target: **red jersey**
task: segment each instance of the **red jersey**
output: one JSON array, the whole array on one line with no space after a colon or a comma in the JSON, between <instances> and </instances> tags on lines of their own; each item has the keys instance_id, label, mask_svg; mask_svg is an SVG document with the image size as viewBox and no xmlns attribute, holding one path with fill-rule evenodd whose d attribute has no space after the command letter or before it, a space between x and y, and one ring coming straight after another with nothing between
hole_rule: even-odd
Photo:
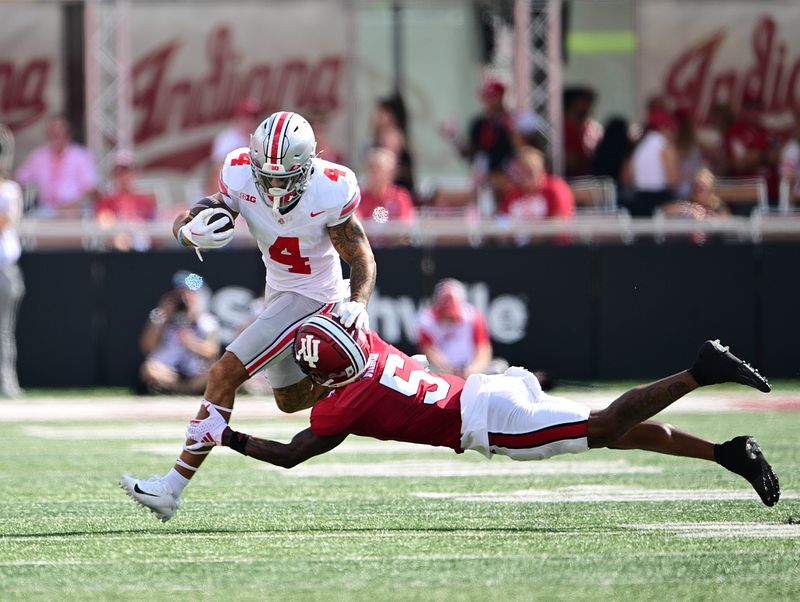
<instances>
[{"instance_id":1,"label":"red jersey","mask_svg":"<svg viewBox=\"0 0 800 602\"><path fill-rule=\"evenodd\" d=\"M560 176L546 175L538 189L529 193L517 187L510 188L503 197L499 212L512 218L525 220L558 217L568 217L575 214L575 205L574 196L568 184Z\"/></svg>"},{"instance_id":2,"label":"red jersey","mask_svg":"<svg viewBox=\"0 0 800 602\"><path fill-rule=\"evenodd\" d=\"M459 377L432 374L424 369L422 365L378 337L374 331L368 334L370 345L370 354L366 372L360 380L332 392L329 396L315 404L311 413L311 431L319 437L345 433L367 436L374 438L448 447L461 454L461 427L460 397L465 381Z\"/></svg>"},{"instance_id":3,"label":"red jersey","mask_svg":"<svg viewBox=\"0 0 800 602\"><path fill-rule=\"evenodd\" d=\"M368 188L361 190L361 201L356 213L363 219L375 219L374 211L380 207L385 208L388 214L386 217L391 220L397 220L406 222L414 220L415 210L411 196L408 190L402 186L390 185L383 195L378 195Z\"/></svg>"}]
</instances>

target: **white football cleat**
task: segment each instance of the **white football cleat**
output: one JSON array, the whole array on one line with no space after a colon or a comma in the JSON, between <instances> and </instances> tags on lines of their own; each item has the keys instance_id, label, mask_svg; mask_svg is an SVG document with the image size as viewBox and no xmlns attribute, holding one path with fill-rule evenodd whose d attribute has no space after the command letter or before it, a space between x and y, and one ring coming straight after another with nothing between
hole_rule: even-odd
<instances>
[{"instance_id":1,"label":"white football cleat","mask_svg":"<svg viewBox=\"0 0 800 602\"><path fill-rule=\"evenodd\" d=\"M156 476L146 480L139 480L124 474L119 481L120 487L139 504L149 509L163 522L169 520L176 512L180 504L180 498L174 495L170 486L163 477Z\"/></svg>"}]
</instances>

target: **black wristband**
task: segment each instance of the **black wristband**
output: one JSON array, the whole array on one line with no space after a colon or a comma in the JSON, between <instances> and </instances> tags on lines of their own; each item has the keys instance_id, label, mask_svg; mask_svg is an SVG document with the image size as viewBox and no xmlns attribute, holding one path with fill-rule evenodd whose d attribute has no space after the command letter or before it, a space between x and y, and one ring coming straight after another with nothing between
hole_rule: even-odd
<instances>
[{"instance_id":1,"label":"black wristband","mask_svg":"<svg viewBox=\"0 0 800 602\"><path fill-rule=\"evenodd\" d=\"M227 445L235 451L243 455L247 455L245 449L250 436L244 433L241 433L233 430L228 427L229 433L226 432L228 441Z\"/></svg>"}]
</instances>

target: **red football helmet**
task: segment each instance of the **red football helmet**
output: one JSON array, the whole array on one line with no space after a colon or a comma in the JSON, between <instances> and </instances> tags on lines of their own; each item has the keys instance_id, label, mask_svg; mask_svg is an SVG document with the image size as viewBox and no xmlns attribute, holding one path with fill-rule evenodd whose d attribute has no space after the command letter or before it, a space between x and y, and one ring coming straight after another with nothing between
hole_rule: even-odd
<instances>
[{"instance_id":1,"label":"red football helmet","mask_svg":"<svg viewBox=\"0 0 800 602\"><path fill-rule=\"evenodd\" d=\"M297 331L294 340L294 356L302 370L315 382L328 387L340 387L351 383L360 378L366 369L369 352L369 344L363 330L355 329L346 329L335 316L328 314L317 314L305 321Z\"/></svg>"}]
</instances>

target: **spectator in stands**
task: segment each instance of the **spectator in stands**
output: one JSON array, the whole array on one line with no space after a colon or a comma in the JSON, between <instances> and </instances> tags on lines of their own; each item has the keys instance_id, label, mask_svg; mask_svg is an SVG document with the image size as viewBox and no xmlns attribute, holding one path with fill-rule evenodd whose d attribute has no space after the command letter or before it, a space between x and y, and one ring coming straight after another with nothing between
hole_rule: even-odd
<instances>
[{"instance_id":1,"label":"spectator in stands","mask_svg":"<svg viewBox=\"0 0 800 602\"><path fill-rule=\"evenodd\" d=\"M730 215L730 210L726 205L714 192L715 176L708 168L701 168L695 175L690 194L686 199L670 202L661 207L663 214L668 217L679 217L700 220L712 217L725 217Z\"/></svg>"},{"instance_id":2,"label":"spectator in stands","mask_svg":"<svg viewBox=\"0 0 800 602\"><path fill-rule=\"evenodd\" d=\"M545 167L545 159L542 152L532 147L523 147L518 152L517 157L511 170L513 183L503 196L499 211L503 215L522 220L567 217L575 214L575 202L573 194L566 182L560 176L548 174Z\"/></svg>"},{"instance_id":3,"label":"spectator in stands","mask_svg":"<svg viewBox=\"0 0 800 602\"><path fill-rule=\"evenodd\" d=\"M763 103L760 96L748 90L744 95L739 113L734 121L725 132L724 146L729 176L740 177L763 177L767 184L769 199L777 199L779 147L776 141L760 120Z\"/></svg>"},{"instance_id":4,"label":"spectator in stands","mask_svg":"<svg viewBox=\"0 0 800 602\"><path fill-rule=\"evenodd\" d=\"M384 148L374 148L369 151L366 162L366 185L361 188L361 201L357 210L358 216L365 222L373 222L380 224L389 222L410 224L415 219L415 208L409 191L403 187L394 183L394 177L397 167L397 156L391 151ZM381 242L390 242L383 237L370 235L373 246ZM391 242L399 242L408 240L406 235L400 239L392 239Z\"/></svg>"},{"instance_id":5,"label":"spectator in stands","mask_svg":"<svg viewBox=\"0 0 800 602\"><path fill-rule=\"evenodd\" d=\"M492 347L486 320L477 308L467 302L465 286L458 280L448 278L441 281L435 287L431 306L422 309L417 319L418 351L426 355L431 366L436 372L455 375L465 378L471 374L493 372L491 366L493 362Z\"/></svg>"},{"instance_id":6,"label":"spectator in stands","mask_svg":"<svg viewBox=\"0 0 800 602\"><path fill-rule=\"evenodd\" d=\"M217 133L213 140L207 175L207 182L206 186L208 194L218 193L218 180L221 167L228 153L238 148L249 146L251 135L258 125L261 114L261 108L257 100L250 98L243 98L237 102L234 108L231 122L227 127Z\"/></svg>"},{"instance_id":7,"label":"spectator in stands","mask_svg":"<svg viewBox=\"0 0 800 602\"><path fill-rule=\"evenodd\" d=\"M15 334L17 311L25 291L23 277L17 263L21 253L20 241L16 229L22 216L22 191L20 185L7 178L7 169L13 161L13 136L8 128L0 124L0 398L19 398L23 392L19 385L16 366L17 350Z\"/></svg>"},{"instance_id":8,"label":"spectator in stands","mask_svg":"<svg viewBox=\"0 0 800 602\"><path fill-rule=\"evenodd\" d=\"M408 138L408 117L405 102L399 94L382 98L377 101L372 117L372 142L371 147L385 148L393 152L398 158L398 165L394 179L394 183L407 189L413 196L416 190L413 172L415 167Z\"/></svg>"},{"instance_id":9,"label":"spectator in stands","mask_svg":"<svg viewBox=\"0 0 800 602\"><path fill-rule=\"evenodd\" d=\"M150 312L148 322L140 338L140 350L146 356L140 370L140 377L148 392L156 394L202 394L206 386L208 370L220 353L218 334L219 327L215 318L203 310L202 277L185 271L179 271L172 278L172 289L163 295L157 307Z\"/></svg>"},{"instance_id":10,"label":"spectator in stands","mask_svg":"<svg viewBox=\"0 0 800 602\"><path fill-rule=\"evenodd\" d=\"M511 116L506 109L504 103L505 85L497 79L487 78L481 86L479 91L481 103L483 107L482 112L473 118L470 123L466 140L461 139L451 125L443 125L440 129L440 133L451 142L462 156L470 161L473 181L477 190L488 184L491 189L495 204L499 202L508 185L507 167L514 157L514 136Z\"/></svg>"},{"instance_id":11,"label":"spectator in stands","mask_svg":"<svg viewBox=\"0 0 800 602\"><path fill-rule=\"evenodd\" d=\"M503 196L498 212L500 219L517 222L555 218L571 218L575 213L575 198L569 186L560 176L547 174L544 153L532 147L523 147L517 152L517 157L510 169L512 183ZM530 243L530 236L516 235L513 242L519 246ZM569 244L572 239L567 235L558 235L553 238L553 242L560 244Z\"/></svg>"},{"instance_id":12,"label":"spectator in stands","mask_svg":"<svg viewBox=\"0 0 800 602\"><path fill-rule=\"evenodd\" d=\"M575 86L564 89L563 94L563 127L565 174L566 178L590 175L591 171L591 159L598 141L602 135L602 127L590 117L596 100L596 94L594 90L585 86Z\"/></svg>"},{"instance_id":13,"label":"spectator in stands","mask_svg":"<svg viewBox=\"0 0 800 602\"><path fill-rule=\"evenodd\" d=\"M678 199L686 199L692 194L695 178L699 171L705 167L705 162L703 152L697 137L695 120L691 109L683 107L674 112L677 123L675 145L679 170L679 180L675 190Z\"/></svg>"},{"instance_id":14,"label":"spectator in stands","mask_svg":"<svg viewBox=\"0 0 800 602\"><path fill-rule=\"evenodd\" d=\"M606 122L603 135L598 144L592 157L591 168L591 175L601 177L609 177L613 179L620 196L625 188L629 187L631 182L630 161L634 146L634 142L630 134L630 125L626 118L619 116L613 116Z\"/></svg>"},{"instance_id":15,"label":"spectator in stands","mask_svg":"<svg viewBox=\"0 0 800 602\"><path fill-rule=\"evenodd\" d=\"M72 141L70 124L64 116L56 116L49 119L46 126L46 143L32 151L16 172L16 179L21 185L35 187L37 194L36 214L43 217L53 217L76 218L83 217L90 208L88 201L95 200L98 183L97 169L93 158L86 148Z\"/></svg>"},{"instance_id":16,"label":"spectator in stands","mask_svg":"<svg viewBox=\"0 0 800 602\"><path fill-rule=\"evenodd\" d=\"M113 180L111 190L105 195L100 198L96 206L96 218L99 225L107 227L120 222L131 224L143 223L155 220L157 212L156 198L151 194L138 193L135 189L137 173L132 154L128 152L122 152L117 155L113 171ZM150 248L150 240L147 235L133 228L131 232L119 233L112 238L113 246L116 250L127 251L134 249L138 251L143 251Z\"/></svg>"},{"instance_id":17,"label":"spectator in stands","mask_svg":"<svg viewBox=\"0 0 800 602\"><path fill-rule=\"evenodd\" d=\"M677 198L675 190L680 178L678 159L674 141L676 133L677 123L672 113L662 109L653 109L649 113L645 132L634 149L631 161L632 184L634 189L634 195L627 206L633 216L651 216L656 208Z\"/></svg>"}]
</instances>

